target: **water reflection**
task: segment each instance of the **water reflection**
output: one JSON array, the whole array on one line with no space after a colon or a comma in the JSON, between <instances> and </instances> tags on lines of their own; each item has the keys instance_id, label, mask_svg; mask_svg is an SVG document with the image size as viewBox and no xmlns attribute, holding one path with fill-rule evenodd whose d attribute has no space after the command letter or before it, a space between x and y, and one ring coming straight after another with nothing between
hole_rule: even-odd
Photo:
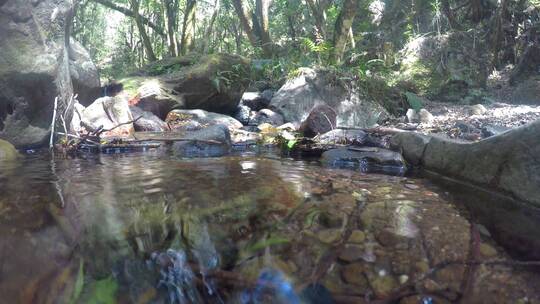
<instances>
[{"instance_id":1,"label":"water reflection","mask_svg":"<svg viewBox=\"0 0 540 304\"><path fill-rule=\"evenodd\" d=\"M16 164L0 166L0 299L16 299L16 303L298 303L328 303L342 299L355 301L366 298L382 297L381 272L389 287L397 287L397 278L414 276L418 270L412 265L449 256L467 256L469 225L452 206L419 180L411 191L410 181L402 177L363 174L352 171L326 169L296 161L262 158L256 156L181 160L149 152L141 154L120 154L51 161L47 156L33 155ZM332 253L356 207L356 191L369 195L369 203L355 227L343 253ZM451 230L454 237L447 239L435 233ZM516 283L528 282L518 277L512 277ZM333 261L323 262L333 254ZM328 269L320 270L321 265L328 265ZM438 248L445 248L444 256Z\"/></svg>"}]
</instances>

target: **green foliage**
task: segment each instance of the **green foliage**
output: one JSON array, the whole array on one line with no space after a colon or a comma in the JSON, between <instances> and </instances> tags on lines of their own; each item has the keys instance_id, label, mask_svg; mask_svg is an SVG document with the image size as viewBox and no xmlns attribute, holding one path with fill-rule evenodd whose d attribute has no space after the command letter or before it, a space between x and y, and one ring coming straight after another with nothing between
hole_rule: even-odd
<instances>
[{"instance_id":1,"label":"green foliage","mask_svg":"<svg viewBox=\"0 0 540 304\"><path fill-rule=\"evenodd\" d=\"M101 280L95 282L92 287L90 296L86 303L91 304L116 304L116 293L118 289L118 283L112 277L108 277L108 278Z\"/></svg>"},{"instance_id":2,"label":"green foliage","mask_svg":"<svg viewBox=\"0 0 540 304\"><path fill-rule=\"evenodd\" d=\"M410 107L411 108L417 111L418 111L423 108L423 103L421 99L416 94L409 92L405 92L405 95L408 103Z\"/></svg>"}]
</instances>

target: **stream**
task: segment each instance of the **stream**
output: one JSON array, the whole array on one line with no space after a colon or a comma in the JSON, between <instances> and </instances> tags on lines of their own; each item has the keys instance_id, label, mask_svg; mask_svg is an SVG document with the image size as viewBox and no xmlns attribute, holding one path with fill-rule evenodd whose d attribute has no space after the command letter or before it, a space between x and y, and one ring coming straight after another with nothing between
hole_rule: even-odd
<instances>
[{"instance_id":1,"label":"stream","mask_svg":"<svg viewBox=\"0 0 540 304\"><path fill-rule=\"evenodd\" d=\"M39 153L27 156L18 162L0 165L0 303L345 303L540 303L540 274L532 266L514 265L508 254L494 241L490 232L454 203L453 194L425 179L385 175L322 167L316 162L300 161L276 156L245 153L221 158L181 159L154 151L140 153L99 155L64 159Z\"/></svg>"}]
</instances>

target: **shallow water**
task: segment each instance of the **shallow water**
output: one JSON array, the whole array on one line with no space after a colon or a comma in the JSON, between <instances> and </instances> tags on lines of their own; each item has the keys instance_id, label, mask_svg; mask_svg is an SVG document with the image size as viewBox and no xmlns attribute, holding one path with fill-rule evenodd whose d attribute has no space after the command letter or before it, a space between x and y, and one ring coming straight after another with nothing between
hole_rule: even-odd
<instances>
[{"instance_id":1,"label":"shallow water","mask_svg":"<svg viewBox=\"0 0 540 304\"><path fill-rule=\"evenodd\" d=\"M0 303L330 303L335 302L362 303L370 299L389 299L396 289L411 282L442 262L467 258L471 237L470 221L456 209L443 191L424 180L323 168L314 163L250 155L202 159L179 159L152 152L93 156L85 158L51 160L47 155L30 155L16 164L0 164ZM538 300L539 277L525 268L485 267L475 272L481 279L472 283L474 291L464 292L460 285L464 278L465 265L456 265L440 272L425 286L415 287L410 296L396 298L404 303L420 303L430 297L440 304L465 298L477 303L504 303ZM481 259L507 259L506 254L484 233L478 243Z\"/></svg>"}]
</instances>

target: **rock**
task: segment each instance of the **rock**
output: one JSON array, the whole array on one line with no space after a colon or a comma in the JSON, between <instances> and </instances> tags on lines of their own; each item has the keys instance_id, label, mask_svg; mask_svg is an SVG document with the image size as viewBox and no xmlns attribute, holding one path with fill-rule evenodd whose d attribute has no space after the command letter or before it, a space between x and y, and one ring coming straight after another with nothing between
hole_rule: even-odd
<instances>
[{"instance_id":1,"label":"rock","mask_svg":"<svg viewBox=\"0 0 540 304\"><path fill-rule=\"evenodd\" d=\"M426 124L430 124L433 122L434 118L434 117L430 112L425 109L421 109L418 113L419 121L422 123Z\"/></svg>"},{"instance_id":2,"label":"rock","mask_svg":"<svg viewBox=\"0 0 540 304\"><path fill-rule=\"evenodd\" d=\"M380 105L374 101L361 98L357 88L346 88L337 80L335 74L326 70L315 70L308 68L300 68L298 76L287 81L274 95L269 107L282 114L286 122L299 123L307 118L310 110L319 105L327 105L335 111L337 125L347 127L357 127L364 128L371 127L378 121L389 117L388 112Z\"/></svg>"},{"instance_id":3,"label":"rock","mask_svg":"<svg viewBox=\"0 0 540 304\"><path fill-rule=\"evenodd\" d=\"M378 232L376 236L377 241L382 245L386 247L397 247L401 245L407 246L408 242L410 238L406 236L398 234L394 229L386 228Z\"/></svg>"},{"instance_id":4,"label":"rock","mask_svg":"<svg viewBox=\"0 0 540 304\"><path fill-rule=\"evenodd\" d=\"M242 94L248 85L250 65L248 60L238 55L220 54L207 55L199 58L194 54L181 57L169 58L153 63L137 72L135 76L125 78L119 81L124 84L126 90L133 96L141 91L144 86L151 87L153 94L142 98L138 105L142 109L153 113L163 120L172 109L201 109L207 111L230 115L234 115L237 110Z\"/></svg>"},{"instance_id":5,"label":"rock","mask_svg":"<svg viewBox=\"0 0 540 304\"><path fill-rule=\"evenodd\" d=\"M431 137L419 133L411 132L400 132L391 137L391 148L399 148L402 152L404 157L410 164L415 165L420 165L423 157L424 151Z\"/></svg>"},{"instance_id":6,"label":"rock","mask_svg":"<svg viewBox=\"0 0 540 304\"><path fill-rule=\"evenodd\" d=\"M345 282L350 284L355 285L364 289L367 289L368 285L367 279L365 277L363 273L364 271L364 265L361 263L355 263L344 266L341 273L342 277Z\"/></svg>"},{"instance_id":7,"label":"rock","mask_svg":"<svg viewBox=\"0 0 540 304\"><path fill-rule=\"evenodd\" d=\"M19 154L15 148L12 144L4 140L0 140L0 161L10 161L15 159L19 157Z\"/></svg>"},{"instance_id":8,"label":"rock","mask_svg":"<svg viewBox=\"0 0 540 304\"><path fill-rule=\"evenodd\" d=\"M369 282L370 285L377 298L383 298L389 296L392 291L398 287L398 283L394 277L387 275L382 276L378 275L375 276L373 276L373 279L370 279Z\"/></svg>"},{"instance_id":9,"label":"rock","mask_svg":"<svg viewBox=\"0 0 540 304\"><path fill-rule=\"evenodd\" d=\"M308 116L301 124L299 130L301 132L307 137L313 137L319 134L326 133L336 128L336 121L337 115L334 109L327 105L316 105L310 112Z\"/></svg>"},{"instance_id":10,"label":"rock","mask_svg":"<svg viewBox=\"0 0 540 304\"><path fill-rule=\"evenodd\" d=\"M319 231L317 234L317 238L323 243L327 244L331 244L337 241L341 238L341 233L343 232L339 229L326 229Z\"/></svg>"},{"instance_id":11,"label":"rock","mask_svg":"<svg viewBox=\"0 0 540 304\"><path fill-rule=\"evenodd\" d=\"M160 132L168 130L168 125L162 120L158 117L152 113L147 111L144 111L136 106L129 106L130 110L132 114L133 119L137 121L134 122L134 127L135 131L149 131ZM142 116L139 120L138 118Z\"/></svg>"},{"instance_id":12,"label":"rock","mask_svg":"<svg viewBox=\"0 0 540 304\"><path fill-rule=\"evenodd\" d=\"M283 124L284 122L283 118L280 114L273 111L269 109L263 109L258 112L250 122L250 124L257 125L263 124L264 123L268 123L275 126L279 126Z\"/></svg>"},{"instance_id":13,"label":"rock","mask_svg":"<svg viewBox=\"0 0 540 304\"><path fill-rule=\"evenodd\" d=\"M92 61L91 57L87 50L78 42L72 38L71 39L69 54L69 65L70 73L73 84L73 90L78 96L78 100L84 105L88 105L100 97L100 89L101 89L99 73L97 67Z\"/></svg>"},{"instance_id":14,"label":"rock","mask_svg":"<svg viewBox=\"0 0 540 304\"><path fill-rule=\"evenodd\" d=\"M229 129L223 125L212 125L202 129L193 131L184 131L181 136L186 139L191 139L194 141L178 141L173 144L172 149L174 155L182 157L217 157L227 155L231 149L231 139Z\"/></svg>"},{"instance_id":15,"label":"rock","mask_svg":"<svg viewBox=\"0 0 540 304\"><path fill-rule=\"evenodd\" d=\"M323 153L321 159L322 163L328 166L350 168L358 168L365 172L380 172L399 175L404 173L406 170L406 166L405 161L399 153L385 149L379 148L356 148L352 150L346 147L329 150Z\"/></svg>"},{"instance_id":16,"label":"rock","mask_svg":"<svg viewBox=\"0 0 540 304\"><path fill-rule=\"evenodd\" d=\"M407 122L411 123L415 123L419 121L419 116L416 110L412 109L408 109L406 113Z\"/></svg>"},{"instance_id":17,"label":"rock","mask_svg":"<svg viewBox=\"0 0 540 304\"><path fill-rule=\"evenodd\" d=\"M482 115L486 113L487 111L487 110L483 105L479 104L476 104L468 107L468 111L469 115Z\"/></svg>"},{"instance_id":18,"label":"rock","mask_svg":"<svg viewBox=\"0 0 540 304\"><path fill-rule=\"evenodd\" d=\"M65 44L65 35L64 25L71 2L64 0L48 0L34 1L12 0L1 0L0 6L0 138L7 140L18 148L32 148L47 145L54 104L55 97L60 95L60 101L67 103L73 92L68 55L68 50ZM75 71L75 65L82 61L71 61L71 67Z\"/></svg>"},{"instance_id":19,"label":"rock","mask_svg":"<svg viewBox=\"0 0 540 304\"><path fill-rule=\"evenodd\" d=\"M484 257L487 258L491 258L496 256L497 254L497 250L493 247L490 245L485 243L481 243L479 247L480 254Z\"/></svg>"},{"instance_id":20,"label":"rock","mask_svg":"<svg viewBox=\"0 0 540 304\"><path fill-rule=\"evenodd\" d=\"M119 125L133 120L133 116L129 107L127 98L119 95L115 97L103 97L98 99L82 111L81 124L87 129L92 130L96 130L101 127L105 129L111 129ZM109 132L102 133L102 136L124 136L133 134L134 130L133 122L121 126Z\"/></svg>"},{"instance_id":21,"label":"rock","mask_svg":"<svg viewBox=\"0 0 540 304\"><path fill-rule=\"evenodd\" d=\"M235 112L234 118L236 119L244 125L248 125L250 122L252 110L247 106L242 104L240 104L237 109L236 114Z\"/></svg>"},{"instance_id":22,"label":"rock","mask_svg":"<svg viewBox=\"0 0 540 304\"><path fill-rule=\"evenodd\" d=\"M235 119L229 116L221 114L209 112L202 110L173 110L167 115L166 122L172 129L179 130L194 130L203 128L208 126L219 125L223 125L229 128L229 130L239 129L243 127L242 123Z\"/></svg>"},{"instance_id":23,"label":"rock","mask_svg":"<svg viewBox=\"0 0 540 304\"><path fill-rule=\"evenodd\" d=\"M262 92L245 92L242 96L241 100L241 104L248 106L252 111L259 111L263 109L268 107L275 92L271 90L266 90Z\"/></svg>"},{"instance_id":24,"label":"rock","mask_svg":"<svg viewBox=\"0 0 540 304\"><path fill-rule=\"evenodd\" d=\"M511 129L510 128L502 126L487 124L489 125L485 125L481 128L482 136L485 138L493 136L498 135L507 131Z\"/></svg>"},{"instance_id":25,"label":"rock","mask_svg":"<svg viewBox=\"0 0 540 304\"><path fill-rule=\"evenodd\" d=\"M365 238L365 233L361 230L353 230L350 237L349 237L348 241L352 243L357 243L359 244L364 242L366 237Z\"/></svg>"},{"instance_id":26,"label":"rock","mask_svg":"<svg viewBox=\"0 0 540 304\"><path fill-rule=\"evenodd\" d=\"M356 129L334 129L318 136L318 141L322 144L354 144L361 145L365 143L367 135L364 131Z\"/></svg>"},{"instance_id":27,"label":"rock","mask_svg":"<svg viewBox=\"0 0 540 304\"><path fill-rule=\"evenodd\" d=\"M363 247L359 245L347 244L343 250L341 252L339 256L339 259L345 262L351 263L363 259L365 251Z\"/></svg>"}]
</instances>

